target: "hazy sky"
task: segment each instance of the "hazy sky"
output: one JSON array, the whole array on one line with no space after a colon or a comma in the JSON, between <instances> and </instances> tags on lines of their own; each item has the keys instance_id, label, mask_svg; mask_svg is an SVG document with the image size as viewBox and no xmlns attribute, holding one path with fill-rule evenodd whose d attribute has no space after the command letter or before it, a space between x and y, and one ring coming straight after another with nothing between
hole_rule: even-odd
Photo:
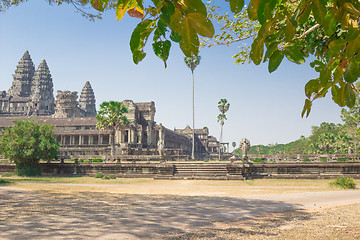
<instances>
[{"instance_id":1,"label":"hazy sky","mask_svg":"<svg viewBox=\"0 0 360 240\"><path fill-rule=\"evenodd\" d=\"M103 20L91 22L84 18L69 5L51 6L44 0L31 0L0 15L0 90L7 90L11 86L12 76L20 59L25 51L29 51L36 68L43 58L47 60L54 83L54 96L57 90L68 90L80 92L86 81L90 81L95 93L98 106L102 101L115 100L120 101L128 99L138 102L154 101L156 108L155 120L168 128L182 128L192 124L191 83L191 72L184 63L183 56L177 44L173 43L168 62L168 66L165 70L163 62L154 55L150 45L146 48L147 57L137 65L133 64L129 43L131 33L140 20L131 18L127 14L119 23L115 19L114 12L105 13ZM244 137L248 138L252 145L257 144L287 143L298 139L301 135L309 136L311 127L325 121L340 123L340 107L331 101L331 93L324 99L316 101L309 118L300 118L304 100L304 86L308 80L316 77L316 73L309 66L309 59L302 66L284 61L277 71L271 74L267 71L267 63L257 66L250 64L240 66L233 64L232 56L239 48L235 45L230 47L217 47L201 49L201 61L195 72L195 128L201 128L206 126L210 129L210 133L219 139L220 126L217 120L218 111L217 102L222 98L226 98L231 104L224 127L224 142L238 142Z\"/></svg>"}]
</instances>

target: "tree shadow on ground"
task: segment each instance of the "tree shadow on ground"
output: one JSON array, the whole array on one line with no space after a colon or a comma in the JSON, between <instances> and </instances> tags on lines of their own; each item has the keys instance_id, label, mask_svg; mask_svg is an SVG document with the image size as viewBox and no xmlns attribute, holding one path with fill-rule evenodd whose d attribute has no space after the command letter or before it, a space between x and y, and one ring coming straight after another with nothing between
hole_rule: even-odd
<instances>
[{"instance_id":1,"label":"tree shadow on ground","mask_svg":"<svg viewBox=\"0 0 360 240\"><path fill-rule=\"evenodd\" d=\"M91 238L114 239L167 239L171 236L187 234L194 231L211 228L214 222L230 223L244 219L250 219L258 216L287 211L299 210L300 206L282 202L224 197L183 196L165 195L142 195L116 194L97 192L87 192L77 193L73 195L52 193L47 191L35 192L29 192L0 187L0 238L13 239L78 239ZM231 231L248 231L241 228L236 228ZM268 234L259 230L256 234Z\"/></svg>"}]
</instances>

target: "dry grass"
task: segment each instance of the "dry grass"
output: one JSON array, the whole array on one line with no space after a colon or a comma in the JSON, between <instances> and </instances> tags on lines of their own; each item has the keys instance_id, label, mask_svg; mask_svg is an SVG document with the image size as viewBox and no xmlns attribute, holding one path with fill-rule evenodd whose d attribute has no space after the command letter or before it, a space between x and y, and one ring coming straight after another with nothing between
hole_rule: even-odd
<instances>
[{"instance_id":1,"label":"dry grass","mask_svg":"<svg viewBox=\"0 0 360 240\"><path fill-rule=\"evenodd\" d=\"M131 194L163 194L196 196L220 196L237 197L245 195L260 194L274 194L322 191L340 190L338 188L329 186L330 180L325 180L321 179L315 180L299 180L263 179L243 181L222 181L200 180L155 180L148 178L119 178L112 180L107 180L89 177L50 178L29 178L11 177L5 179L15 180L13 187L30 190L42 190L54 192L64 192L68 193L81 191L100 192L122 193ZM356 183L359 185L360 181L356 179ZM46 183L44 184L34 184L36 183ZM32 184L24 184L28 182Z\"/></svg>"}]
</instances>

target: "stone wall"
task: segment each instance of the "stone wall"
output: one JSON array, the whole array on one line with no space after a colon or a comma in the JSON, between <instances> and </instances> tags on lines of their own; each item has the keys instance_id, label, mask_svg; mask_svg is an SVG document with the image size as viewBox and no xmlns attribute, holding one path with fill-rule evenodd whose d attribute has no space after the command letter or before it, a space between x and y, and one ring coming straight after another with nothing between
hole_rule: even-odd
<instances>
[{"instance_id":1,"label":"stone wall","mask_svg":"<svg viewBox=\"0 0 360 240\"><path fill-rule=\"evenodd\" d=\"M182 179L181 172L176 170L183 169L186 164L186 173L191 172L192 178L185 174L183 178L192 179L200 179L196 178L197 174L205 179L258 179L262 178L269 179L332 179L341 176L351 177L356 179L360 179L360 163L352 162L347 163L297 163L247 164L238 163L234 164L226 163L155 163L62 163L42 163L41 166L43 176L95 176L96 172L101 172L106 175L113 174L118 177L144 177L168 179ZM15 172L15 165L10 163L0 163L0 174L7 172ZM215 171L216 166L223 171Z\"/></svg>"}]
</instances>

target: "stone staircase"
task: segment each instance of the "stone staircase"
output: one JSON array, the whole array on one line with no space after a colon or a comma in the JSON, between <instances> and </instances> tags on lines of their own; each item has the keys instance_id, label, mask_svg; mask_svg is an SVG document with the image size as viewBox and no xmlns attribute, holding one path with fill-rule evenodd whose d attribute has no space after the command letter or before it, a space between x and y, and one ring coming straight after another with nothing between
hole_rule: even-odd
<instances>
[{"instance_id":1,"label":"stone staircase","mask_svg":"<svg viewBox=\"0 0 360 240\"><path fill-rule=\"evenodd\" d=\"M174 176L167 179L184 179L207 180L242 180L243 176L240 174L230 174L228 168L227 169L228 164L224 163L175 163L174 166Z\"/></svg>"}]
</instances>

